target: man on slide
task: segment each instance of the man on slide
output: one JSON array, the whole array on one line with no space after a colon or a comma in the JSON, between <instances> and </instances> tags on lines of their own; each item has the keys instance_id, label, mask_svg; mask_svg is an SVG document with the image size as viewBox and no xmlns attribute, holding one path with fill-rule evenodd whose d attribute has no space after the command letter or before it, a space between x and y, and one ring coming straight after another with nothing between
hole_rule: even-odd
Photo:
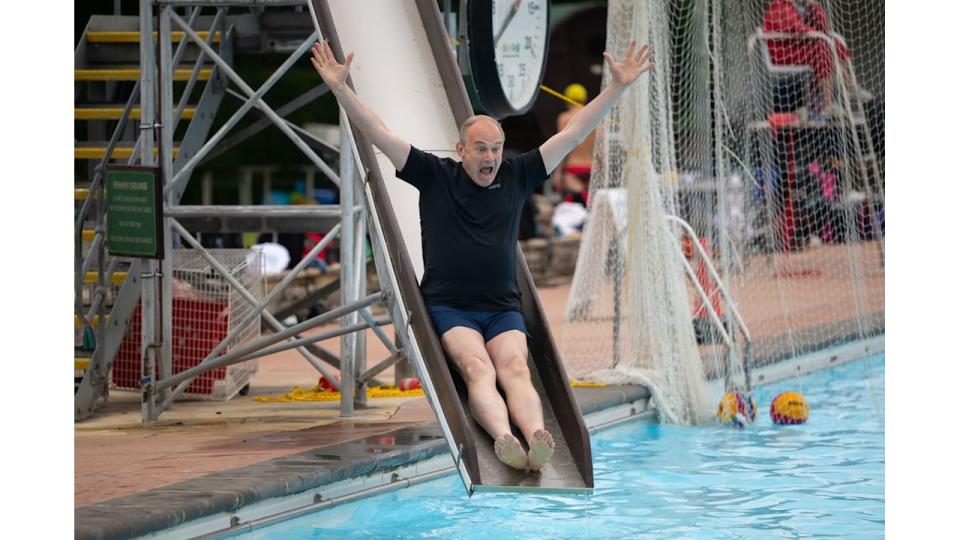
<instances>
[{"instance_id":1,"label":"man on slide","mask_svg":"<svg viewBox=\"0 0 960 540\"><path fill-rule=\"evenodd\" d=\"M603 54L611 73L611 83L572 118L563 129L534 150L508 160L502 158L505 136L499 122L489 116L475 115L464 122L455 148L461 161L440 158L415 148L387 128L379 117L345 84L354 54L348 54L343 64L337 61L326 41L313 46L311 62L351 121L395 166L397 176L420 191L420 212L425 272L420 287L445 353L466 382L471 415L493 437L495 453L501 462L516 469L541 470L553 455L554 437L544 429L543 410L528 368L525 329L516 277L516 242L522 206L527 197L600 122L625 90L654 65L647 45L635 52L636 43L632 41L620 62L607 53ZM529 451L511 434L511 418L525 438ZM507 396L504 400L497 388L498 382Z\"/></svg>"}]
</instances>

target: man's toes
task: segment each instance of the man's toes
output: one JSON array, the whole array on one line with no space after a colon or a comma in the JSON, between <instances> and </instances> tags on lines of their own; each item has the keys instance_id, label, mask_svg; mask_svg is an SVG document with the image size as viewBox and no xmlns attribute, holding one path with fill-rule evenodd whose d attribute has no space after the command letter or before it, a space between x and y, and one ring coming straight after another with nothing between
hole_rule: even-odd
<instances>
[{"instance_id":1,"label":"man's toes","mask_svg":"<svg viewBox=\"0 0 960 540\"><path fill-rule=\"evenodd\" d=\"M528 458L519 441L510 433L499 438L495 442L494 447L495 453L498 459L505 464L515 469L522 470L526 470L528 463Z\"/></svg>"},{"instance_id":2,"label":"man's toes","mask_svg":"<svg viewBox=\"0 0 960 540\"><path fill-rule=\"evenodd\" d=\"M553 437L548 431L540 429L535 432L530 443L530 450L528 456L529 467L533 470L541 470L544 465L550 460L554 452L555 444Z\"/></svg>"}]
</instances>

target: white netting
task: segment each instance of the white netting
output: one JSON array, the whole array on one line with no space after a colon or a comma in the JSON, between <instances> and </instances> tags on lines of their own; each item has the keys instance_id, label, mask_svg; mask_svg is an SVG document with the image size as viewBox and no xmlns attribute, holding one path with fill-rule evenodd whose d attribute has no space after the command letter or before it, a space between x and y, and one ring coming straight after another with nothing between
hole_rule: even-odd
<instances>
[{"instance_id":1,"label":"white netting","mask_svg":"<svg viewBox=\"0 0 960 540\"><path fill-rule=\"evenodd\" d=\"M650 384L665 420L688 423L704 418L712 409L700 381L725 376L729 387L746 383L741 362L751 357L754 366L883 333L883 3L878 1L822 2L747 0L611 0L608 6L607 50L619 58L632 38L654 47L656 67L624 95L599 130L590 185L590 217L584 232L560 343L568 371L577 378ZM722 301L705 262L694 254L693 241L702 245L729 288L733 304ZM710 308L717 312L734 338L731 354L711 324ZM735 310L741 314L752 337L752 356L730 320ZM686 238L665 219L673 214L690 223L698 239ZM694 280L712 297L702 303L694 292ZM686 279L682 253L686 253L693 278Z\"/></svg>"},{"instance_id":2,"label":"white netting","mask_svg":"<svg viewBox=\"0 0 960 540\"><path fill-rule=\"evenodd\" d=\"M253 311L254 306L195 249L174 249L173 254L172 329L173 374L200 364L226 337L237 332L220 355L259 339L260 334L260 315L253 317L250 323L242 327L237 326ZM196 377L183 393L185 397L220 400L230 399L244 387L257 371L259 361L255 359L210 370ZM141 374L141 309L138 302L114 362L111 377L113 385L118 388L139 389ZM258 302L263 296L263 277L259 252L239 249L210 249L210 253Z\"/></svg>"}]
</instances>

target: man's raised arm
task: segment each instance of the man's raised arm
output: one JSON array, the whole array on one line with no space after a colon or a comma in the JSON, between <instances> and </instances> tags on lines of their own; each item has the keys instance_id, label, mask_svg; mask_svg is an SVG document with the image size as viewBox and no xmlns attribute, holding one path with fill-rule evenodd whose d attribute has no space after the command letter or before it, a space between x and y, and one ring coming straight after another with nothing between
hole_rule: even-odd
<instances>
[{"instance_id":1,"label":"man's raised arm","mask_svg":"<svg viewBox=\"0 0 960 540\"><path fill-rule=\"evenodd\" d=\"M327 42L316 43L311 50L312 55L311 61L318 73L334 94L350 121L378 148L384 153L398 171L404 168L411 149L411 145L388 129L379 116L360 99L346 83L354 53L347 54L345 65L337 62Z\"/></svg>"},{"instance_id":2,"label":"man's raised arm","mask_svg":"<svg viewBox=\"0 0 960 540\"><path fill-rule=\"evenodd\" d=\"M642 46L636 54L633 53L637 42L631 41L624 57L619 63L608 53L604 51L603 55L611 71L611 82L602 92L574 115L562 130L542 144L539 148L547 174L551 173L562 161L566 155L579 145L596 127L611 109L619 97L640 75L655 66L651 59L652 53L647 45Z\"/></svg>"}]
</instances>

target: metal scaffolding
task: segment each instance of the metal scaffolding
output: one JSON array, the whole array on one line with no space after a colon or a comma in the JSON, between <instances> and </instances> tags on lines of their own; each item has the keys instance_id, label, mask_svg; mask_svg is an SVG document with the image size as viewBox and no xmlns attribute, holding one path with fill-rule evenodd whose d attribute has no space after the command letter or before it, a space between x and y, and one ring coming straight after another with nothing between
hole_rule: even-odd
<instances>
[{"instance_id":1,"label":"metal scaffolding","mask_svg":"<svg viewBox=\"0 0 960 540\"><path fill-rule=\"evenodd\" d=\"M364 172L358 170L349 127L341 113L340 170L336 172L313 150L317 146L330 147L284 117L329 91L318 81L317 87L275 110L262 99L304 56L319 37L316 30L303 40L264 83L255 90L233 69L228 12L229 7L268 8L307 5L304 0L140 0L140 76L95 173L91 187L76 220L76 283L78 291L87 270L97 270L96 292L87 310L79 291L75 301L75 315L95 331L97 347L75 396L75 420L93 416L99 399L105 397L111 365L138 300L141 304L142 413L144 422L157 420L197 375L210 370L293 348L341 393L340 415L348 417L365 404L367 383L385 369L407 358L379 327L397 319L372 317L368 307L379 302L397 316L395 281L380 277L381 293L366 293L365 238L370 217L363 187ZM182 206L180 201L195 167L270 125L280 130L322 174L340 189L340 205L291 207L245 205L235 206ZM136 141L128 163L159 166L163 183L163 259L121 259L107 255L103 185L107 164L138 99L141 111ZM173 374L172 348L173 246L182 243L197 251L249 305L245 315L199 365ZM264 231L299 224L303 227L320 222L338 222L261 301L256 298L188 231L185 221L218 217L224 230L256 223ZM266 309L337 234L341 234L341 307L288 327ZM220 95L230 95L243 102L237 111L209 137L195 136L175 150L174 135L206 62L214 64L208 84L220 85ZM276 333L224 352L236 334L262 317ZM173 81L188 43L199 49L180 99L175 102ZM369 328L386 347L390 356L366 370L365 330ZM109 318L105 312L106 285L120 263L128 265L128 276L117 294ZM386 276L384 240L372 227L370 235L378 276ZM82 254L83 227L93 217L97 227L87 255ZM256 110L265 118L227 137L249 111ZM341 339L340 358L316 346L316 342L337 337ZM340 318L340 329L307 336L303 333ZM205 34L196 28L202 10L216 11ZM206 115L207 126L196 131L206 134L216 108ZM173 32L183 33L175 52ZM157 20L157 39L151 39ZM226 88L231 83L239 92ZM339 383L333 370L339 369Z\"/></svg>"}]
</instances>

